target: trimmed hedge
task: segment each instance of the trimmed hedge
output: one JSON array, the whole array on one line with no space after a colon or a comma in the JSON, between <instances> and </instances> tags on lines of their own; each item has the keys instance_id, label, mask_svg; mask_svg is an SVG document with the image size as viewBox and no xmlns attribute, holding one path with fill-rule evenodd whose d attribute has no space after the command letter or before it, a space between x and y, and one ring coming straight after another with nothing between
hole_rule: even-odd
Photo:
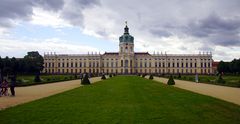
<instances>
[{"instance_id":1,"label":"trimmed hedge","mask_svg":"<svg viewBox=\"0 0 240 124\"><path fill-rule=\"evenodd\" d=\"M104 74L103 74L101 78L103 80L107 79L106 78Z\"/></svg>"},{"instance_id":2,"label":"trimmed hedge","mask_svg":"<svg viewBox=\"0 0 240 124\"><path fill-rule=\"evenodd\" d=\"M167 83L169 85L175 85L175 82L171 74Z\"/></svg>"},{"instance_id":3,"label":"trimmed hedge","mask_svg":"<svg viewBox=\"0 0 240 124\"><path fill-rule=\"evenodd\" d=\"M34 79L34 82L41 82L40 76L37 74Z\"/></svg>"},{"instance_id":4,"label":"trimmed hedge","mask_svg":"<svg viewBox=\"0 0 240 124\"><path fill-rule=\"evenodd\" d=\"M82 81L81 82L82 85L89 85L90 83L89 79L88 78L88 74L87 72L84 76Z\"/></svg>"},{"instance_id":5,"label":"trimmed hedge","mask_svg":"<svg viewBox=\"0 0 240 124\"><path fill-rule=\"evenodd\" d=\"M153 75L150 75L149 79L153 80L153 78L154 80Z\"/></svg>"}]
</instances>

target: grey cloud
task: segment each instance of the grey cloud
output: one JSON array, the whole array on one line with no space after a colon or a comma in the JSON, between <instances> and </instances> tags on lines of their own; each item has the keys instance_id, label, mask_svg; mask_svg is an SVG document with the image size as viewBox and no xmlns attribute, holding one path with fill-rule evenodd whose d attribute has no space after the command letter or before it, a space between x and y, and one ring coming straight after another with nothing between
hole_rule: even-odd
<instances>
[{"instance_id":1,"label":"grey cloud","mask_svg":"<svg viewBox=\"0 0 240 124\"><path fill-rule=\"evenodd\" d=\"M205 43L207 44L204 44L197 49L200 51L214 51L213 47L209 44Z\"/></svg>"},{"instance_id":2,"label":"grey cloud","mask_svg":"<svg viewBox=\"0 0 240 124\"><path fill-rule=\"evenodd\" d=\"M74 0L75 3L77 3L77 5L84 7L92 5L100 4L100 1L96 0Z\"/></svg>"},{"instance_id":3,"label":"grey cloud","mask_svg":"<svg viewBox=\"0 0 240 124\"><path fill-rule=\"evenodd\" d=\"M168 29L163 30L165 29L150 29L150 33L159 37L167 37L171 36L171 33L166 30Z\"/></svg>"},{"instance_id":4,"label":"grey cloud","mask_svg":"<svg viewBox=\"0 0 240 124\"><path fill-rule=\"evenodd\" d=\"M62 10L61 17L64 18L66 20L68 20L71 24L75 25L82 26L83 22L83 18L82 11L87 7L91 7L93 5L98 5L101 3L97 0L69 0L65 3L67 4L63 11Z\"/></svg>"},{"instance_id":5,"label":"grey cloud","mask_svg":"<svg viewBox=\"0 0 240 124\"><path fill-rule=\"evenodd\" d=\"M61 15L64 19L68 20L71 24L76 25L82 24L83 17L82 16L82 10L93 5L99 5L100 2L97 0L48 0L1 0L0 3L0 27L11 27L14 25L14 21L30 20L33 13L33 7L37 7L42 8L47 11L61 11ZM65 2L68 3L67 7L65 8L64 9Z\"/></svg>"},{"instance_id":6,"label":"grey cloud","mask_svg":"<svg viewBox=\"0 0 240 124\"><path fill-rule=\"evenodd\" d=\"M24 20L29 19L32 13L32 3L26 0L2 0L0 3L0 27L11 27L12 25L13 20L18 20L16 19Z\"/></svg>"},{"instance_id":7,"label":"grey cloud","mask_svg":"<svg viewBox=\"0 0 240 124\"><path fill-rule=\"evenodd\" d=\"M64 1L62 0L35 0L34 2L33 0L33 4L37 6L41 6L40 7L45 9L48 10L58 11L58 10L62 9L63 5L64 5Z\"/></svg>"},{"instance_id":8,"label":"grey cloud","mask_svg":"<svg viewBox=\"0 0 240 124\"><path fill-rule=\"evenodd\" d=\"M1 0L0 3L0 27L11 27L15 24L13 22L21 20L30 20L33 13L33 7L37 6L38 7L43 8L47 10L52 10L56 11L60 9L64 5L63 0L35 0L37 1L31 0Z\"/></svg>"},{"instance_id":9,"label":"grey cloud","mask_svg":"<svg viewBox=\"0 0 240 124\"><path fill-rule=\"evenodd\" d=\"M185 29L188 34L195 37L202 38L203 38L216 45L227 46L231 46L240 45L240 35L239 37L240 31L240 18L233 18L219 17L221 16L211 14L211 15L204 19L196 21L197 22L191 23L190 23L186 29Z\"/></svg>"}]
</instances>

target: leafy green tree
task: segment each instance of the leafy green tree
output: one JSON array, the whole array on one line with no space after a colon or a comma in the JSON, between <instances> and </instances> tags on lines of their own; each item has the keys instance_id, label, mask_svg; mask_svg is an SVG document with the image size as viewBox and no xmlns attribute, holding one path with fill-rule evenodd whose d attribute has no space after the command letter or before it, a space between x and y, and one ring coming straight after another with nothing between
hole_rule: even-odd
<instances>
[{"instance_id":1,"label":"leafy green tree","mask_svg":"<svg viewBox=\"0 0 240 124\"><path fill-rule=\"evenodd\" d=\"M19 61L14 57L9 61L11 62L10 67L11 65L11 70L14 77L18 74L16 73L19 72Z\"/></svg>"},{"instance_id":2,"label":"leafy green tree","mask_svg":"<svg viewBox=\"0 0 240 124\"><path fill-rule=\"evenodd\" d=\"M7 76L8 78L8 74L9 76L12 70L11 67L11 62L8 56L7 55L3 61L3 69L2 70L3 76Z\"/></svg>"},{"instance_id":3,"label":"leafy green tree","mask_svg":"<svg viewBox=\"0 0 240 124\"><path fill-rule=\"evenodd\" d=\"M228 73L239 74L240 72L240 59L235 59L230 62L226 62L220 61L219 65L218 65L217 69L219 73Z\"/></svg>"},{"instance_id":4,"label":"leafy green tree","mask_svg":"<svg viewBox=\"0 0 240 124\"><path fill-rule=\"evenodd\" d=\"M43 70L44 66L43 68L44 61L43 57L36 51L31 51L33 52L28 52L26 56L24 56L24 60L26 64L27 62L27 66L25 66L25 68L28 73L32 73L35 74L35 81L38 82L40 81L40 72Z\"/></svg>"}]
</instances>

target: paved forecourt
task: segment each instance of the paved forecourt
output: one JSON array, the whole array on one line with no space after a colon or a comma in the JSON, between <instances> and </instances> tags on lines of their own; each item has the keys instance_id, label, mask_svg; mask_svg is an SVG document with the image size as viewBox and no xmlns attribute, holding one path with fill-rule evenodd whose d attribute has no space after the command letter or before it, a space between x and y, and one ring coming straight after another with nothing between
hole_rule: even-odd
<instances>
[{"instance_id":1,"label":"paved forecourt","mask_svg":"<svg viewBox=\"0 0 240 124\"><path fill-rule=\"evenodd\" d=\"M0 110L3 109L14 106L35 100L46 97L63 92L69 90L76 88L80 86L80 79L76 80L68 81L53 83L37 85L22 87L15 87L16 95L15 97L11 97L5 96L0 97ZM94 78L90 78L90 82L93 83L101 80L101 77L92 77Z\"/></svg>"},{"instance_id":2,"label":"paved forecourt","mask_svg":"<svg viewBox=\"0 0 240 124\"><path fill-rule=\"evenodd\" d=\"M184 89L201 94L210 96L227 101L233 103L240 105L240 88L238 88L223 86L216 85L201 83L197 83L189 81L178 80L174 79L175 83L175 85L173 86ZM163 82L163 83L167 84L168 79L167 78L155 77L154 76L154 80L159 82ZM149 76L146 76L146 78L149 78Z\"/></svg>"}]
</instances>

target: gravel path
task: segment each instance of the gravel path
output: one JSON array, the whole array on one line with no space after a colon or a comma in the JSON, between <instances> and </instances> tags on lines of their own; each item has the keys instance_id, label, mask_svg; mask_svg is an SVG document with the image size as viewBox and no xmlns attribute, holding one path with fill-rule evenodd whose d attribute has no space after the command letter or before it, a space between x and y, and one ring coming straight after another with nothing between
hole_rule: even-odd
<instances>
[{"instance_id":1,"label":"gravel path","mask_svg":"<svg viewBox=\"0 0 240 124\"><path fill-rule=\"evenodd\" d=\"M175 85L173 86L184 89L197 93L210 96L226 101L240 105L240 88L229 87L216 85L202 83L198 83L187 81L173 79L175 80ZM159 82L163 82L163 83L167 84L168 79L166 78L154 77L154 80ZM145 77L148 78L148 76Z\"/></svg>"},{"instance_id":2,"label":"gravel path","mask_svg":"<svg viewBox=\"0 0 240 124\"><path fill-rule=\"evenodd\" d=\"M74 80L70 81L67 81L55 83L44 84L31 86L23 87L17 87L15 88L16 96L14 97L4 96L0 97L0 110L3 109L14 106L32 101L46 97L63 92L69 90L76 88L80 86L80 80ZM90 82L93 83L101 80L101 77L93 77L95 78L90 78Z\"/></svg>"}]
</instances>

